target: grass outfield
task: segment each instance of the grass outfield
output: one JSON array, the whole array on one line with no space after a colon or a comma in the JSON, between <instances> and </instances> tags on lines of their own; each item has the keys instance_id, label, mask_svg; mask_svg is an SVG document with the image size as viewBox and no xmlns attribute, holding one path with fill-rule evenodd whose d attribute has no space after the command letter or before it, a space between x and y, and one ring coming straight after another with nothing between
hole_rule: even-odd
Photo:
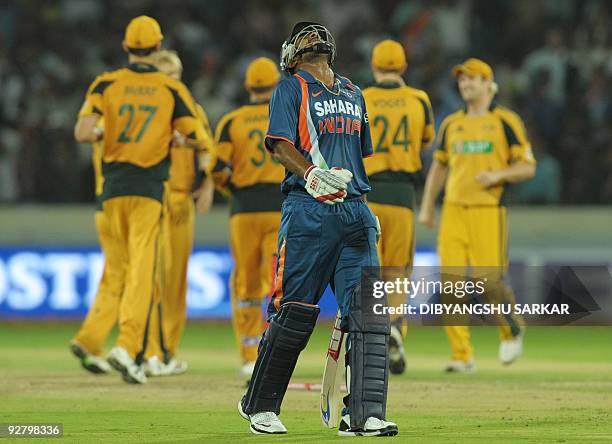
<instances>
[{"instance_id":1,"label":"grass outfield","mask_svg":"<svg viewBox=\"0 0 612 444\"><path fill-rule=\"evenodd\" d=\"M115 443L192 442L329 442L340 440L333 431L322 429L318 412L318 393L291 391L286 395L282 418L289 431L286 436L266 437L251 435L247 423L236 414L235 404L244 391L242 382L236 377L237 359L229 324L191 323L184 339L182 357L188 360L191 369L185 375L171 378L153 379L145 387L124 384L118 375L96 376L85 373L69 353L67 345L76 324L0 324L0 422L58 422L64 424L64 442L111 442ZM513 366L503 368L496 361L497 331L482 327L473 329L478 372L466 375L444 375L441 370L449 353L442 329L421 327L410 331L407 346L409 364L405 376L391 378L388 417L398 423L401 434L394 441L461 443L520 442L612 442L612 328L550 327L527 329L525 356ZM328 323L317 328L307 349L300 358L293 380L319 383L329 331Z\"/></svg>"}]
</instances>

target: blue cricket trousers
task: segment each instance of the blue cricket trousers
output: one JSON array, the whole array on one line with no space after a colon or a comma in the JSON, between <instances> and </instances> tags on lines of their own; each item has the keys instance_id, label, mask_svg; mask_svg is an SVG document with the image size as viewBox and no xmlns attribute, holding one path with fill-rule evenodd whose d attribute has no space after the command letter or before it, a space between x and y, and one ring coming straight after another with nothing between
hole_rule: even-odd
<instances>
[{"instance_id":1,"label":"blue cricket trousers","mask_svg":"<svg viewBox=\"0 0 612 444\"><path fill-rule=\"evenodd\" d=\"M330 284L346 323L352 292L361 280L362 267L379 267L376 245L376 218L362 198L350 199L336 205L329 205L318 202L306 192L291 191L282 206L281 224L278 237L278 257L276 286L274 295L268 307L269 319L275 314L282 304L289 302L298 302L310 304L317 304L329 283Z\"/></svg>"}]
</instances>

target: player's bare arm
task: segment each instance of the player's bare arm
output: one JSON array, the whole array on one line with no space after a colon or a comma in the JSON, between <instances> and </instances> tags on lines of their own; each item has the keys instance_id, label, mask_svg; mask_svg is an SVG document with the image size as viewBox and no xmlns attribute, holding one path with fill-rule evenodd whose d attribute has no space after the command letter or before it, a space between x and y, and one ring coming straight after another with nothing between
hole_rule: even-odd
<instances>
[{"instance_id":1,"label":"player's bare arm","mask_svg":"<svg viewBox=\"0 0 612 444\"><path fill-rule=\"evenodd\" d=\"M313 165L308 161L289 143L281 140L278 140L272 145L273 155L285 168L294 174L303 177L305 172Z\"/></svg>"},{"instance_id":2,"label":"player's bare arm","mask_svg":"<svg viewBox=\"0 0 612 444\"><path fill-rule=\"evenodd\" d=\"M512 183L524 181L534 176L536 168L535 164L527 161L520 161L512 164L508 167L500 170L490 171L483 171L475 177L475 180L484 186L487 187L493 186L505 183Z\"/></svg>"},{"instance_id":3,"label":"player's bare arm","mask_svg":"<svg viewBox=\"0 0 612 444\"><path fill-rule=\"evenodd\" d=\"M97 123L101 116L94 114L90 115L84 116L78 119L74 129L74 136L76 141L80 143L92 142L96 142L102 138L102 130L96 127Z\"/></svg>"},{"instance_id":4,"label":"player's bare arm","mask_svg":"<svg viewBox=\"0 0 612 444\"><path fill-rule=\"evenodd\" d=\"M205 176L200 185L192 194L195 201L195 206L198 213L205 214L210 210L214 199L215 182L212 176L208 171L207 166L211 161L211 154L207 151L202 151L199 156L199 160L200 170L204 171Z\"/></svg>"},{"instance_id":5,"label":"player's bare arm","mask_svg":"<svg viewBox=\"0 0 612 444\"><path fill-rule=\"evenodd\" d=\"M207 176L203 181L199 189L194 192L194 196L196 199L196 210L201 214L206 214L210 209L212 205L213 201L214 191L215 185L213 180L211 176Z\"/></svg>"},{"instance_id":6,"label":"player's bare arm","mask_svg":"<svg viewBox=\"0 0 612 444\"><path fill-rule=\"evenodd\" d=\"M448 167L437 160L434 160L428 173L424 190L419 216L419 222L423 224L429 228L433 228L435 220L435 202L444 185L448 171Z\"/></svg>"},{"instance_id":7,"label":"player's bare arm","mask_svg":"<svg viewBox=\"0 0 612 444\"><path fill-rule=\"evenodd\" d=\"M175 130L173 134L172 145L172 147L177 147L186 146L187 143L186 136Z\"/></svg>"},{"instance_id":8,"label":"player's bare arm","mask_svg":"<svg viewBox=\"0 0 612 444\"><path fill-rule=\"evenodd\" d=\"M215 182L208 168L211 161L211 155L209 151L200 151L199 158L199 169L204 172L204 178L198 188L191 194L195 200L195 207L198 213L203 214L208 213L213 203L214 198Z\"/></svg>"},{"instance_id":9,"label":"player's bare arm","mask_svg":"<svg viewBox=\"0 0 612 444\"><path fill-rule=\"evenodd\" d=\"M206 142L203 140L192 139L185 136L185 135L181 134L184 138L184 146L198 150L205 150L207 146L206 147Z\"/></svg>"}]
</instances>

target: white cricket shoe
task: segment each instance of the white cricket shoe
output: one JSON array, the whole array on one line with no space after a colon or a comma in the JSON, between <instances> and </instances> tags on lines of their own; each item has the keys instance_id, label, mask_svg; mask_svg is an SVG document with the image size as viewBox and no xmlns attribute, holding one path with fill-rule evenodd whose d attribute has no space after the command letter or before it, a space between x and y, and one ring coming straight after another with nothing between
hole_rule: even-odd
<instances>
[{"instance_id":1,"label":"white cricket shoe","mask_svg":"<svg viewBox=\"0 0 612 444\"><path fill-rule=\"evenodd\" d=\"M403 344L403 338L400 330L394 325L392 325L390 330L389 347L389 369L392 374L400 374L404 373L406 365L405 352Z\"/></svg>"},{"instance_id":2,"label":"white cricket shoe","mask_svg":"<svg viewBox=\"0 0 612 444\"><path fill-rule=\"evenodd\" d=\"M80 361L82 367L88 371L95 374L106 374L110 373L112 369L106 360L101 357L92 354L82 345L77 340L72 340L70 343L70 349L74 356L76 356Z\"/></svg>"},{"instance_id":3,"label":"white cricket shoe","mask_svg":"<svg viewBox=\"0 0 612 444\"><path fill-rule=\"evenodd\" d=\"M136 364L132 358L131 358L126 350L121 347L116 346L111 350L107 356L107 360L110 365L122 374L122 377L125 382L135 384L145 384L147 380L143 367Z\"/></svg>"},{"instance_id":4,"label":"white cricket shoe","mask_svg":"<svg viewBox=\"0 0 612 444\"><path fill-rule=\"evenodd\" d=\"M153 356L146 361L143 365L144 369L146 375L151 377L168 376L178 375L186 372L187 368L186 362L177 360L178 359L173 358L167 363L163 363L157 356Z\"/></svg>"},{"instance_id":5,"label":"white cricket shoe","mask_svg":"<svg viewBox=\"0 0 612 444\"><path fill-rule=\"evenodd\" d=\"M446 369L445 367L445 372L450 373L469 373L473 372L475 368L475 363L473 358L468 361L452 360L448 363Z\"/></svg>"},{"instance_id":6,"label":"white cricket shoe","mask_svg":"<svg viewBox=\"0 0 612 444\"><path fill-rule=\"evenodd\" d=\"M509 340L505 340L501 341L499 349L499 358L500 362L504 365L509 365L518 359L522 355L523 351L523 344L524 328L521 328L520 333L516 336Z\"/></svg>"},{"instance_id":7,"label":"white cricket shoe","mask_svg":"<svg viewBox=\"0 0 612 444\"><path fill-rule=\"evenodd\" d=\"M244 378L250 379L251 378L254 371L255 366L255 362L247 362L241 366L239 371L239 375Z\"/></svg>"},{"instance_id":8,"label":"white cricket shoe","mask_svg":"<svg viewBox=\"0 0 612 444\"><path fill-rule=\"evenodd\" d=\"M164 368L165 364L156 356L153 356L145 361L143 364L143 368L145 373L147 377L153 377L162 376L164 373Z\"/></svg>"},{"instance_id":9,"label":"white cricket shoe","mask_svg":"<svg viewBox=\"0 0 612 444\"><path fill-rule=\"evenodd\" d=\"M338 431L338 436L394 436L398 434L398 428L396 424L392 422L373 417L369 417L366 421L363 428L352 429L350 426L350 414L342 415Z\"/></svg>"},{"instance_id":10,"label":"white cricket shoe","mask_svg":"<svg viewBox=\"0 0 612 444\"><path fill-rule=\"evenodd\" d=\"M278 417L274 412L261 412L249 415L244 412L242 408L242 399L238 403L238 411L241 417L250 422L250 429L253 434L286 434L287 430Z\"/></svg>"},{"instance_id":11,"label":"white cricket shoe","mask_svg":"<svg viewBox=\"0 0 612 444\"><path fill-rule=\"evenodd\" d=\"M179 360L175 358L171 358L169 362L165 364L167 375L179 375L184 373L188 370L188 365L186 361Z\"/></svg>"}]
</instances>

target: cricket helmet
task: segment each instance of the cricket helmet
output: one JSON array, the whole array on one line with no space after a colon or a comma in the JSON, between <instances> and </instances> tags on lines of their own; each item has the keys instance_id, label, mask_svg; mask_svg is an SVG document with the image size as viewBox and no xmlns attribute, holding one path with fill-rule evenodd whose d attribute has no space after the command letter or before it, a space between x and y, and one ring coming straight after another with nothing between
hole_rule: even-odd
<instances>
[{"instance_id":1,"label":"cricket helmet","mask_svg":"<svg viewBox=\"0 0 612 444\"><path fill-rule=\"evenodd\" d=\"M281 49L280 62L280 66L283 71L293 74L296 58L301 55L310 52L321 54L328 54L328 62L331 67L336 57L336 46L334 38L326 27L316 22L298 22L294 27L290 36L284 42Z\"/></svg>"}]
</instances>

